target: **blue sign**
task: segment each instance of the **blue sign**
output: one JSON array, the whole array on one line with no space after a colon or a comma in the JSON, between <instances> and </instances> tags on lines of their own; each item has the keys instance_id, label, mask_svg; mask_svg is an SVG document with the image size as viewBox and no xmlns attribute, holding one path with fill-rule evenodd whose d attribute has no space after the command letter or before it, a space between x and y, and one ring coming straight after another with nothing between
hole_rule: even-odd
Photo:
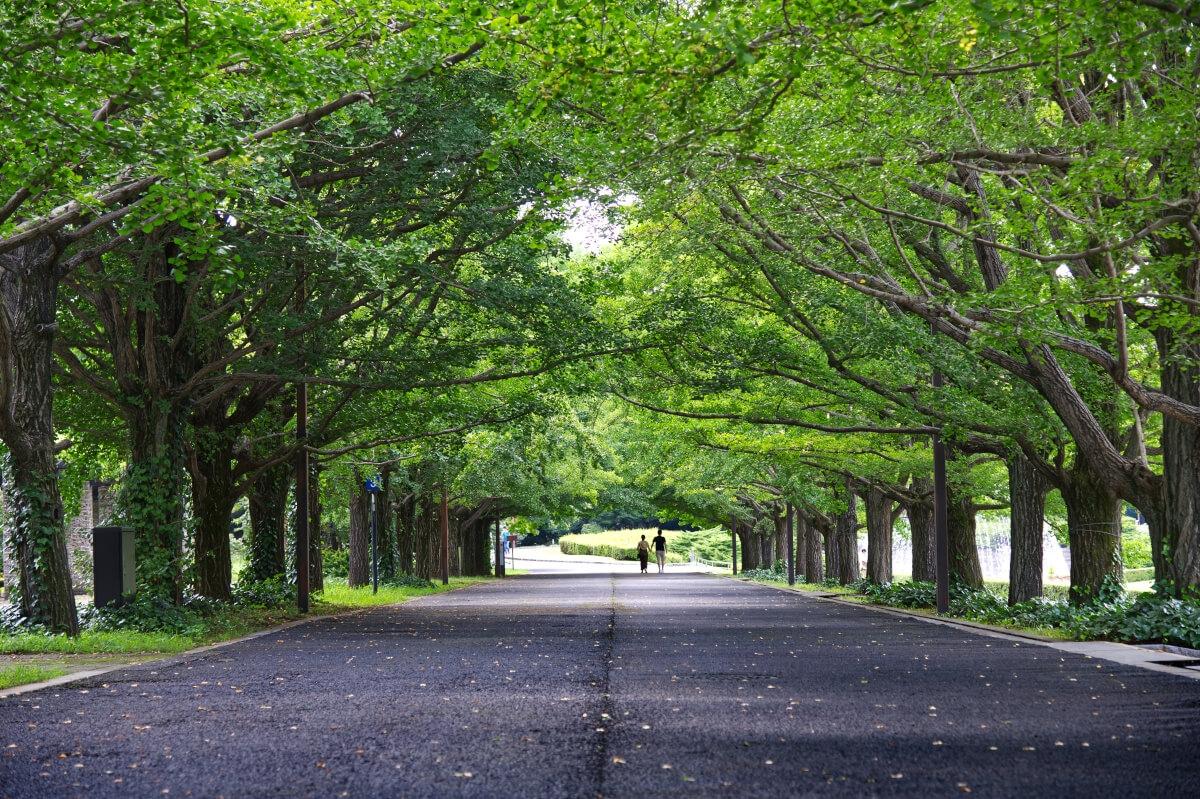
<instances>
[{"instance_id":1,"label":"blue sign","mask_svg":"<svg viewBox=\"0 0 1200 799\"><path fill-rule=\"evenodd\" d=\"M364 483L364 487L367 492L373 494L377 494L381 492L382 488L378 477L373 476L366 479Z\"/></svg>"}]
</instances>

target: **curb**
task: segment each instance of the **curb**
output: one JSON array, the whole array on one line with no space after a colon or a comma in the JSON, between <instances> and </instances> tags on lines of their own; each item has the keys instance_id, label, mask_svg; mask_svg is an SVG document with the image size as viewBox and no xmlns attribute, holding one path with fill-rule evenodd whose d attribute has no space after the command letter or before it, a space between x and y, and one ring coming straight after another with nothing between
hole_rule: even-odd
<instances>
[{"instance_id":1,"label":"curb","mask_svg":"<svg viewBox=\"0 0 1200 799\"><path fill-rule=\"evenodd\" d=\"M820 601L918 620L927 623L964 629L974 634L1045 647L1094 659L1101 659L1127 666L1193 680L1200 680L1200 670L1171 664L1193 663L1195 659L1184 655L1145 649L1136 645L1104 641L1066 641L963 620L930 616L901 609L866 603L848 601L839 597L810 592L748 580L738 580L744 584L758 586Z\"/></svg>"},{"instance_id":2,"label":"curb","mask_svg":"<svg viewBox=\"0 0 1200 799\"><path fill-rule=\"evenodd\" d=\"M216 642L162 657L151 657L98 669L74 672L37 683L29 683L0 690L0 702L10 697L84 680L123 669L156 664L166 666L183 662L191 657L320 620L347 617L375 610L400 607L434 597L491 584L489 582L481 582L451 588L432 594L416 597L400 602L351 609L320 615L312 615L255 631L240 637Z\"/></svg>"}]
</instances>

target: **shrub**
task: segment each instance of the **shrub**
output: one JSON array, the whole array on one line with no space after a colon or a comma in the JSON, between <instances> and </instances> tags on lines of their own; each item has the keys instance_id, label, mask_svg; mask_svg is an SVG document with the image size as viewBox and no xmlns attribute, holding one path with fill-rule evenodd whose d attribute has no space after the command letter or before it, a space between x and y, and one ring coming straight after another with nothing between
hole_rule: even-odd
<instances>
[{"instance_id":1,"label":"shrub","mask_svg":"<svg viewBox=\"0 0 1200 799\"><path fill-rule=\"evenodd\" d=\"M347 548L322 550L323 573L326 578L345 579L348 575L348 566L349 553Z\"/></svg>"},{"instance_id":2,"label":"shrub","mask_svg":"<svg viewBox=\"0 0 1200 799\"><path fill-rule=\"evenodd\" d=\"M1125 531L1121 543L1121 552L1123 564L1126 569L1138 569L1152 566L1153 562L1152 555L1152 549L1148 533L1142 532L1133 532Z\"/></svg>"},{"instance_id":3,"label":"shrub","mask_svg":"<svg viewBox=\"0 0 1200 799\"><path fill-rule=\"evenodd\" d=\"M950 611L952 615L986 623L1058 629L1079 640L1103 639L1136 643L1161 643L1200 648L1200 602L1189 599L1176 599L1161 585L1155 593L1128 594L1116 583L1110 583L1087 605L1073 606L1064 599L1040 597L1009 607L1001 595L989 589L972 590L960 584L951 585ZM863 583L859 587L872 602L896 607L931 608L935 606L936 594L934 584L905 582L881 586Z\"/></svg>"}]
</instances>

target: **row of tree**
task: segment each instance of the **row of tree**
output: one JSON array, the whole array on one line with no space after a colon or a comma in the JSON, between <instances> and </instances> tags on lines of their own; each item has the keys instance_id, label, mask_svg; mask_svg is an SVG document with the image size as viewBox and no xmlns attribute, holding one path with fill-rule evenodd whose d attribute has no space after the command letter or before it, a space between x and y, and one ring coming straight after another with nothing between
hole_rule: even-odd
<instances>
[{"instance_id":1,"label":"row of tree","mask_svg":"<svg viewBox=\"0 0 1200 799\"><path fill-rule=\"evenodd\" d=\"M296 497L292 482L297 454L304 451L319 469L327 492L356 462L395 461L410 475L425 469L410 508L451 491L464 467L445 468L446 453L469 451L471 431L498 429L521 450L575 380L572 363L622 347L591 314L589 276L563 266L559 184L570 171L570 152L512 136L508 126L520 76L490 55L507 32L498 19L400 3L112 3L99 0L61 10L39 4L4 11L0 35L0 79L11 110L0 123L0 375L0 440L4 443L5 556L18 567L9 592L29 621L73 633L77 622L67 569L61 483L108 475L119 480L118 521L136 529L138 593L178 603L188 591L223 600L231 594L230 517L243 498L248 498L251 536L249 573L261 578L285 571L287 519L322 507L316 496ZM297 383L308 389L307 435L297 438ZM417 536L417 574L431 569L426 536ZM472 554L463 568L481 568Z\"/></svg>"},{"instance_id":2,"label":"row of tree","mask_svg":"<svg viewBox=\"0 0 1200 799\"><path fill-rule=\"evenodd\" d=\"M963 581L978 582L972 521L978 507L1010 505L1017 556L1014 600L1032 593L1047 498L1065 514L1074 597L1081 602L1120 575L1121 515L1127 504L1148 521L1156 576L1182 594L1200 585L1200 267L1196 15L1174 4L1063 2L1041 10L1016 3L962 1L876 5L729 3L663 17L659 27L631 26L646 42L599 76L580 77L578 99L592 135L620 142L621 186L639 197L625 251L613 255L625 282L623 313L668 318L678 326L673 346L640 353L615 369L612 387L632 404L688 422L675 430L698 448L755 459L760 467L740 484L713 468L727 503L708 516L718 522L750 485L805 509L809 526L833 530L859 494L867 504L869 529L883 529L890 502L916 509L914 536L924 529L930 482L929 436L940 434L953 454L950 509L954 571Z\"/></svg>"}]
</instances>

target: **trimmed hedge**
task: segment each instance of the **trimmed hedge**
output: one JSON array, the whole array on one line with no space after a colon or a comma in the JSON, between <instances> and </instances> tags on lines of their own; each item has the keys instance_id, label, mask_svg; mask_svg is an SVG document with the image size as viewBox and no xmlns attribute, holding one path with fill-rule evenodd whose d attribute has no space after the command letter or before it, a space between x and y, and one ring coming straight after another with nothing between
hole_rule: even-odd
<instances>
[{"instance_id":1,"label":"trimmed hedge","mask_svg":"<svg viewBox=\"0 0 1200 799\"><path fill-rule=\"evenodd\" d=\"M597 543L588 543L581 541L574 535L562 536L559 542L560 552L569 555L585 555L609 557L617 560L634 561L638 560L636 545L632 547L625 547L611 544ZM668 562L676 563L685 562L687 557L668 550L667 557Z\"/></svg>"}]
</instances>

